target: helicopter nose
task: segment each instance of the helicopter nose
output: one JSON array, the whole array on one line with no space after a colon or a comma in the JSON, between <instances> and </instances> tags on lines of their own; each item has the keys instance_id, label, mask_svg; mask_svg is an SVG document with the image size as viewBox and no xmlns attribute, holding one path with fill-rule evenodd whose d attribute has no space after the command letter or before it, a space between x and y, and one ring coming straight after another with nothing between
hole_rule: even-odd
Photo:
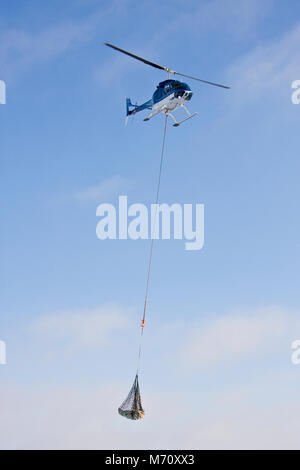
<instances>
[{"instance_id":1,"label":"helicopter nose","mask_svg":"<svg viewBox=\"0 0 300 470\"><path fill-rule=\"evenodd\" d=\"M191 99L193 94L192 91L185 91L183 97L186 101L192 100Z\"/></svg>"}]
</instances>

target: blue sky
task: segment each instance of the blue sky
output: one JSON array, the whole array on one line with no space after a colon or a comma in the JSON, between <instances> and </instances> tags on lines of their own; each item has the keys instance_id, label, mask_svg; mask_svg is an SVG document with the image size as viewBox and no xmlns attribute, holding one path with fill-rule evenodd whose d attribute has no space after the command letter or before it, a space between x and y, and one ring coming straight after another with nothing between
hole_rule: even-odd
<instances>
[{"instance_id":1,"label":"blue sky","mask_svg":"<svg viewBox=\"0 0 300 470\"><path fill-rule=\"evenodd\" d=\"M0 383L4 395L0 408L5 418L0 425L0 447L7 448L117 448L140 448L297 447L296 433L298 408L295 386L300 369L290 363L290 342L300 337L299 308L299 130L300 105L291 104L291 83L299 78L300 3L294 0L286 4L277 0L208 1L123 1L71 0L44 4L33 0L1 3L0 23L0 78L7 84L7 105L0 105L1 199L1 301L0 338L7 343L7 366L0 366ZM157 84L166 75L102 46L107 41L187 74L231 85L230 92L189 81L194 93L189 109L200 114L177 129L169 125L160 197L163 202L201 203L205 205L205 247L199 252L184 251L184 241L159 241L155 244L141 382L147 416L140 425L138 442L131 424L116 415L116 409L128 391L134 376L150 241L101 241L96 238L96 207L102 202L116 203L119 194L127 194L129 202L153 203L163 128L162 115L146 123L139 114L124 128L125 96L140 103L150 98ZM177 415L159 413L167 399L178 411ZM46 420L42 410L52 416L60 409L59 418ZM33 419L36 430L25 431ZM16 413L17 403L25 405ZM57 434L58 428L70 437ZM268 433L271 418L273 431Z\"/></svg>"}]
</instances>

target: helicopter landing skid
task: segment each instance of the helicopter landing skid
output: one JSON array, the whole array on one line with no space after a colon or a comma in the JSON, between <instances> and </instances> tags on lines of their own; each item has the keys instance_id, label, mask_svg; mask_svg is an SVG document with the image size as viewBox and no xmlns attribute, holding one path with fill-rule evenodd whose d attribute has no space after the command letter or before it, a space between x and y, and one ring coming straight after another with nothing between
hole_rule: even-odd
<instances>
[{"instance_id":1,"label":"helicopter landing skid","mask_svg":"<svg viewBox=\"0 0 300 470\"><path fill-rule=\"evenodd\" d=\"M176 127L177 127L184 122L188 120L198 114L197 112L191 114L187 107L183 105L180 106L183 107L187 115L187 117L178 122L174 116L171 112L167 112L166 114L172 118L174 122L173 126Z\"/></svg>"}]
</instances>

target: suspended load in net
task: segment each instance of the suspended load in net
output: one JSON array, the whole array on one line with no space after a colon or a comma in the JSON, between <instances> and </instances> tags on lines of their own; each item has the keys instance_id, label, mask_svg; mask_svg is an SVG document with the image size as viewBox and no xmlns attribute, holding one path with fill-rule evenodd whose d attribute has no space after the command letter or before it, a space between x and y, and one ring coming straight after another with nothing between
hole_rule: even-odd
<instances>
[{"instance_id":1,"label":"suspended load in net","mask_svg":"<svg viewBox=\"0 0 300 470\"><path fill-rule=\"evenodd\" d=\"M133 385L126 399L118 409L119 414L122 416L132 420L138 420L144 418L144 411L142 407L140 392L138 380L138 375L136 375Z\"/></svg>"}]
</instances>

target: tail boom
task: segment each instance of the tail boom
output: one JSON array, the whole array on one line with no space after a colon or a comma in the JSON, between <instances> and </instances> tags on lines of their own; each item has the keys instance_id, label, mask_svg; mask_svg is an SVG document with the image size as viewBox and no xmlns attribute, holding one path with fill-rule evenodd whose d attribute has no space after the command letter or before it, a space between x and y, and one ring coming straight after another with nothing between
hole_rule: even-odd
<instances>
[{"instance_id":1,"label":"tail boom","mask_svg":"<svg viewBox=\"0 0 300 470\"><path fill-rule=\"evenodd\" d=\"M152 100L150 100L146 102L141 105L133 105L130 98L126 98L126 117L133 115L145 109L152 109ZM132 108L134 109L129 109Z\"/></svg>"}]
</instances>

